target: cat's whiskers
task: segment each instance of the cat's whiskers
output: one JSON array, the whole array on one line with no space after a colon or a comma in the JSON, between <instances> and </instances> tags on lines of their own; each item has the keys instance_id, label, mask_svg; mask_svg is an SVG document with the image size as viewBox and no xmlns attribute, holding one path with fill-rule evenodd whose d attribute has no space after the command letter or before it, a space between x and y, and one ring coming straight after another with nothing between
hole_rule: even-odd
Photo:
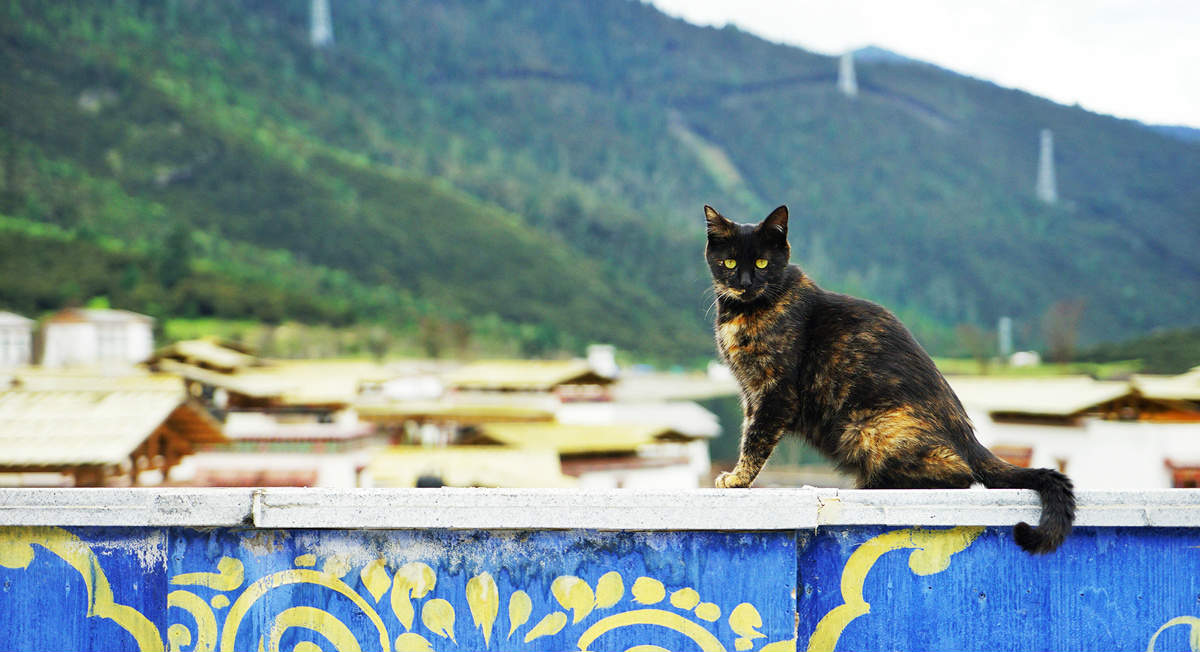
<instances>
[{"instance_id":1,"label":"cat's whiskers","mask_svg":"<svg viewBox=\"0 0 1200 652\"><path fill-rule=\"evenodd\" d=\"M719 297L715 288L710 285L705 291L706 294L711 293L712 297L705 311L705 318L709 319L713 317L713 312L717 307Z\"/></svg>"},{"instance_id":2,"label":"cat's whiskers","mask_svg":"<svg viewBox=\"0 0 1200 652\"><path fill-rule=\"evenodd\" d=\"M742 299L744 292L743 290L736 290L722 285L715 288L715 291L718 296L725 299L738 300Z\"/></svg>"}]
</instances>

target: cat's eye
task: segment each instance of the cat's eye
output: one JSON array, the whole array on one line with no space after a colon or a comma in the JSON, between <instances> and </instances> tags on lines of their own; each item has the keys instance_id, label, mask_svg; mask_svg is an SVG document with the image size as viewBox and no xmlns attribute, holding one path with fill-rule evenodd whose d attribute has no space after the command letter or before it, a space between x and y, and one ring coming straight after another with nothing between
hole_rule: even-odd
<instances>
[{"instance_id":1,"label":"cat's eye","mask_svg":"<svg viewBox=\"0 0 1200 652\"><path fill-rule=\"evenodd\" d=\"M736 267L736 260L730 258L723 261L723 265L728 269L732 269Z\"/></svg>"},{"instance_id":2,"label":"cat's eye","mask_svg":"<svg viewBox=\"0 0 1200 652\"><path fill-rule=\"evenodd\" d=\"M756 267L760 269L766 268L768 265L768 259L758 258L755 262Z\"/></svg>"}]
</instances>

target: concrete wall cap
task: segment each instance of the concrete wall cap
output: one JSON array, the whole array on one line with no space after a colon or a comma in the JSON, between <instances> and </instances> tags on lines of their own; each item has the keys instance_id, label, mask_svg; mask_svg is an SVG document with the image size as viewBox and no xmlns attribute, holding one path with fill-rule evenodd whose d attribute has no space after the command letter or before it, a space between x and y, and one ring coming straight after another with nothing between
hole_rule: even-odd
<instances>
[{"instance_id":1,"label":"concrete wall cap","mask_svg":"<svg viewBox=\"0 0 1200 652\"><path fill-rule=\"evenodd\" d=\"M0 526L58 525L63 526L333 528L412 529L423 528L488 529L691 530L789 530L850 525L919 526L981 525L1006 527L1021 520L1036 522L1041 509L1035 492L1024 490L845 490L804 487L797 489L703 490L676 491L533 489L342 489L268 488L0 489ZM1155 490L1079 492L1077 525L1128 527L1200 527L1200 489Z\"/></svg>"}]
</instances>

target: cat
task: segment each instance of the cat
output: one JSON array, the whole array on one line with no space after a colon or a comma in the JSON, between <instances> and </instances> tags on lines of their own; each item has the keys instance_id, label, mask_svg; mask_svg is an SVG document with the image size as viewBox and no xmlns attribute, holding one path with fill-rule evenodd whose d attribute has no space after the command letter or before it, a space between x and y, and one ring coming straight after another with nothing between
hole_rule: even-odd
<instances>
[{"instance_id":1,"label":"cat","mask_svg":"<svg viewBox=\"0 0 1200 652\"><path fill-rule=\"evenodd\" d=\"M859 488L967 488L976 482L990 488L1029 488L1039 492L1043 510L1037 528L1021 521L1013 528L1015 541L1029 553L1047 553L1057 549L1073 526L1075 501L1071 480L1057 470L1020 468L998 458L975 439L973 427L960 401L930 358L904 326L888 310L869 301L820 289L798 266L789 264L788 210L781 205L759 224L735 224L706 204L707 240L705 255L712 274L717 311L715 330L717 349L739 383L744 416L739 457L733 470L716 477L717 488L749 487L783 434L798 434L832 460L839 469L856 477Z\"/></svg>"}]
</instances>

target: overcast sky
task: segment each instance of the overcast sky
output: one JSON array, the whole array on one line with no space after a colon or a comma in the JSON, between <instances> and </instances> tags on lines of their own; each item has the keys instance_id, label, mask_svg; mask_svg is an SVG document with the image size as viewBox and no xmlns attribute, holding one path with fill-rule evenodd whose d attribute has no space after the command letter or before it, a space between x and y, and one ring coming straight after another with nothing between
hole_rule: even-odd
<instances>
[{"instance_id":1,"label":"overcast sky","mask_svg":"<svg viewBox=\"0 0 1200 652\"><path fill-rule=\"evenodd\" d=\"M1089 110L1155 124L1179 124L1200 128L1200 0L819 0L650 0L663 11L697 24L723 26L729 22L769 40L791 44L821 53L836 54L867 45L875 45L966 74L1024 90L1066 104L1078 103Z\"/></svg>"}]
</instances>

